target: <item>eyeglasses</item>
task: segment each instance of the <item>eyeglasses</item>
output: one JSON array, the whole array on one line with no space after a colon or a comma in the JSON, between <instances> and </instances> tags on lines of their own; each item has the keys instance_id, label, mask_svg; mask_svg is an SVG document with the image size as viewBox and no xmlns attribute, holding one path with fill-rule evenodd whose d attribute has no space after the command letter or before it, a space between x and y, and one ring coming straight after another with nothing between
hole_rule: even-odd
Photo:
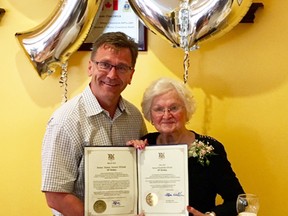
<instances>
[{"instance_id":1,"label":"eyeglasses","mask_svg":"<svg viewBox=\"0 0 288 216\"><path fill-rule=\"evenodd\" d=\"M110 63L105 62L101 62L90 60L97 65L98 70L102 71L103 72L107 72L107 73L111 71L113 67L116 69L114 70L120 74L124 74L134 69L133 68L133 67L123 64L115 65L110 64Z\"/></svg>"},{"instance_id":2,"label":"eyeglasses","mask_svg":"<svg viewBox=\"0 0 288 216\"><path fill-rule=\"evenodd\" d=\"M167 113L172 114L172 115L177 113L178 112L182 109L182 106L178 105L174 105L167 108L163 107L158 106L160 107L156 107L152 108L152 112L153 112L157 115L164 115L166 112L167 110Z\"/></svg>"}]
</instances>

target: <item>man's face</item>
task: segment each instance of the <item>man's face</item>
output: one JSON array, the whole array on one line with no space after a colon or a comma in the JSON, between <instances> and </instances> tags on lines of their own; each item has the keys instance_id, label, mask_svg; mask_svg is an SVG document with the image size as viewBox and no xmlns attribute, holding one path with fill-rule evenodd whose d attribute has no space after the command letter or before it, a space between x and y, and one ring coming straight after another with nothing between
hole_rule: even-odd
<instances>
[{"instance_id":1,"label":"man's face","mask_svg":"<svg viewBox=\"0 0 288 216\"><path fill-rule=\"evenodd\" d=\"M115 100L119 99L121 93L131 81L134 73L134 69L130 68L132 64L131 55L129 48L116 48L112 46L106 45L102 45L97 51L94 57L89 61L88 74L91 78L91 88L93 93L99 101L108 99ZM125 73L125 69L123 72L123 67L128 69Z\"/></svg>"}]
</instances>

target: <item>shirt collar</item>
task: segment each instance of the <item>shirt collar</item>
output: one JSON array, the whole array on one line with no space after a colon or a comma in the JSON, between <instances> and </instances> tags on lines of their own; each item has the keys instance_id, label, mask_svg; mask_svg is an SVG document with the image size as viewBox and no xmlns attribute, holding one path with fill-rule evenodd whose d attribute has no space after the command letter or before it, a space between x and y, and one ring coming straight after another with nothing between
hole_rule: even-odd
<instances>
[{"instance_id":1,"label":"shirt collar","mask_svg":"<svg viewBox=\"0 0 288 216\"><path fill-rule=\"evenodd\" d=\"M89 85L84 89L84 90L82 94L85 107L87 114L87 116L91 116L96 115L104 111L104 110L100 105L98 101L94 95L93 94ZM122 98L122 95L118 104L118 108L122 113L127 112L125 113L130 114L129 110L126 105L126 100Z\"/></svg>"}]
</instances>

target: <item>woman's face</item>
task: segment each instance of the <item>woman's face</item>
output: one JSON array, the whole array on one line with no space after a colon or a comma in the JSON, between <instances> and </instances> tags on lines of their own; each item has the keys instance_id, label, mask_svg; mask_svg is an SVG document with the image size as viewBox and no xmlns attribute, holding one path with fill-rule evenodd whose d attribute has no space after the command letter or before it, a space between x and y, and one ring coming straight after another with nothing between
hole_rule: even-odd
<instances>
[{"instance_id":1,"label":"woman's face","mask_svg":"<svg viewBox=\"0 0 288 216\"><path fill-rule=\"evenodd\" d=\"M184 104L182 100L177 93L176 90L171 90L171 91L155 97L152 101L151 108L151 119L154 126L160 133L164 133L167 134L171 133L180 132L185 129L186 119L187 119L186 110Z\"/></svg>"}]
</instances>

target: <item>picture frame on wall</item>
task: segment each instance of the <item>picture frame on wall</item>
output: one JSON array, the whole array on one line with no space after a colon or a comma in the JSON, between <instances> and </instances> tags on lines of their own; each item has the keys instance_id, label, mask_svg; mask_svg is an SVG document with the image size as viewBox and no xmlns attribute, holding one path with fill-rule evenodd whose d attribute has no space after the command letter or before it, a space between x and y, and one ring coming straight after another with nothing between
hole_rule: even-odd
<instances>
[{"instance_id":1,"label":"picture frame on wall","mask_svg":"<svg viewBox=\"0 0 288 216\"><path fill-rule=\"evenodd\" d=\"M103 4L103 8L97 19L95 19L84 43L80 46L79 51L91 51L93 43L97 38L99 36L103 33L120 31L123 32L135 40L138 45L138 51L147 51L147 29L141 22L136 14L135 14L127 0L105 0Z\"/></svg>"}]
</instances>

